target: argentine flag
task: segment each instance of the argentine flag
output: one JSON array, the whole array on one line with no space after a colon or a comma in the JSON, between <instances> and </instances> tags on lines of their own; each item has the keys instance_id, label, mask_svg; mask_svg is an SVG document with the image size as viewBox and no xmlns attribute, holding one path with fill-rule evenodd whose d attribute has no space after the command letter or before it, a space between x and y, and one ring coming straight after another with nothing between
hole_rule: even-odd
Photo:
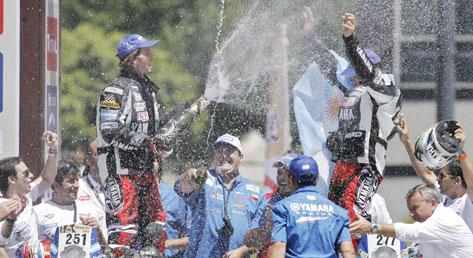
<instances>
[{"instance_id":1,"label":"argentine flag","mask_svg":"<svg viewBox=\"0 0 473 258\"><path fill-rule=\"evenodd\" d=\"M331 154L326 145L326 139L329 133L337 130L338 126L338 114L340 105L343 99L343 92L335 85L331 85L315 61L309 67L293 88L294 110L298 131L304 154L312 157L316 160L319 167L319 177L316 188L322 194L327 196L328 188L333 170L334 164L331 160ZM353 88L352 83L340 74L350 65L346 60L330 50L330 53L335 57L337 64L336 75L341 87L349 89Z\"/></svg>"}]
</instances>

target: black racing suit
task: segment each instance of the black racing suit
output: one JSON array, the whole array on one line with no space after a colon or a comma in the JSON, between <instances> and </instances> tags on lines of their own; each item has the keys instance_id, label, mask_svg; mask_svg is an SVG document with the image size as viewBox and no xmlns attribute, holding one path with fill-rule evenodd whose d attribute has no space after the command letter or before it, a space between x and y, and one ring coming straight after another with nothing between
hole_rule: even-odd
<instances>
[{"instance_id":1,"label":"black racing suit","mask_svg":"<svg viewBox=\"0 0 473 258\"><path fill-rule=\"evenodd\" d=\"M344 38L347 53L356 72L362 82L362 86L358 86L348 90L337 80L336 71L336 59L324 46L312 38L309 45L312 50L313 59L319 64L320 69L331 84L338 87L344 93L344 99L339 109L338 129L327 137L327 146L332 154L332 159L336 164L329 188L329 198L344 208L348 209L351 221L356 220L355 208L362 216L369 217L369 203L378 186L382 179L385 163L385 158L388 140L394 135L395 129L394 121L400 111L401 101L401 92L395 85L392 77L384 73L370 62L354 36Z\"/></svg>"},{"instance_id":2,"label":"black racing suit","mask_svg":"<svg viewBox=\"0 0 473 258\"><path fill-rule=\"evenodd\" d=\"M159 147L171 145L178 134L190 124L189 120L182 119L178 120L172 117L168 119L161 114L160 110L161 106L157 97L157 86L147 77L122 72L121 76L114 80L101 91L97 114L98 161L99 169L102 178L106 177L104 186L107 216L107 223L110 244L116 244L139 248L151 244L144 241L147 239L142 233L147 225L151 222L165 223L165 216L160 198L153 161L159 160ZM160 243L151 243L160 250L164 251L165 236L163 235ZM191 119L194 115L189 111L184 111Z\"/></svg>"}]
</instances>

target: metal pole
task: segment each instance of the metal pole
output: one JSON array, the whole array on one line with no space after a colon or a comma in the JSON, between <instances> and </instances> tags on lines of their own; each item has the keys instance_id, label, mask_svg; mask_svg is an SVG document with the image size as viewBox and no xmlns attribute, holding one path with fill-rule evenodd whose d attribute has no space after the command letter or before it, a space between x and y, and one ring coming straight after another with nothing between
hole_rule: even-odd
<instances>
[{"instance_id":1,"label":"metal pole","mask_svg":"<svg viewBox=\"0 0 473 258\"><path fill-rule=\"evenodd\" d=\"M455 1L446 1L440 0L437 2L438 6L438 14L439 16L436 33L437 39L437 65L438 70L437 85L437 119L439 120L453 119L454 113L454 107L456 92L456 88L455 51Z\"/></svg>"},{"instance_id":2,"label":"metal pole","mask_svg":"<svg viewBox=\"0 0 473 258\"><path fill-rule=\"evenodd\" d=\"M289 42L287 36L287 25L281 24L279 29L278 36L273 45L272 54L272 72L268 95L268 106L266 118L267 122L266 129L266 140L267 144L266 149L265 183L266 190L271 191L276 189L276 175L275 171L272 167L273 162L289 149L291 141L290 134L289 99L288 67L287 60L287 50Z\"/></svg>"}]
</instances>

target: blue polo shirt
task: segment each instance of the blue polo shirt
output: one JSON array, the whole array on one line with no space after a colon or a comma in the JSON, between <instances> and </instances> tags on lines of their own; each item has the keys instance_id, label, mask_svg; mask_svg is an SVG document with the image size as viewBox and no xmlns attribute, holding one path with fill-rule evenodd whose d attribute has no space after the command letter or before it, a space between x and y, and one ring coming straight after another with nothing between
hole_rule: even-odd
<instances>
[{"instance_id":1,"label":"blue polo shirt","mask_svg":"<svg viewBox=\"0 0 473 258\"><path fill-rule=\"evenodd\" d=\"M349 231L349 221L347 212L317 192L315 186L302 186L296 190L294 194L280 201L274 206L272 216L273 227L271 243L282 242L286 242L286 257L323 257L338 258L336 250L338 244L346 241L351 242L351 237Z\"/></svg>"},{"instance_id":2,"label":"blue polo shirt","mask_svg":"<svg viewBox=\"0 0 473 258\"><path fill-rule=\"evenodd\" d=\"M190 209L183 199L178 196L174 190L173 187L167 184L160 182L159 185L160 194L165 214L166 214L166 233L167 239L178 239L187 236L188 227L190 226ZM183 257L185 249L166 249L164 253L165 257Z\"/></svg>"},{"instance_id":3,"label":"blue polo shirt","mask_svg":"<svg viewBox=\"0 0 473 258\"><path fill-rule=\"evenodd\" d=\"M268 199L263 200L257 211L255 218L252 222L250 228L251 229L257 228L261 228L265 225L266 221L265 212L269 204L270 205L275 205L275 203L279 202L282 198L278 192L276 192Z\"/></svg>"},{"instance_id":4,"label":"blue polo shirt","mask_svg":"<svg viewBox=\"0 0 473 258\"><path fill-rule=\"evenodd\" d=\"M240 175L236 177L230 189L224 189L222 180L213 169L207 172L207 179L202 188L187 194L180 192L180 180L176 181L175 190L178 195L185 199L187 204L190 206L192 213L191 225L189 233L189 244L186 250L184 257L222 257L226 252L236 249L244 244L244 237L250 225L256 214L256 212L263 199L260 187L249 180ZM224 228L224 206L227 207L227 211L234 233L230 235L221 229ZM225 205L223 200L227 200Z\"/></svg>"}]
</instances>

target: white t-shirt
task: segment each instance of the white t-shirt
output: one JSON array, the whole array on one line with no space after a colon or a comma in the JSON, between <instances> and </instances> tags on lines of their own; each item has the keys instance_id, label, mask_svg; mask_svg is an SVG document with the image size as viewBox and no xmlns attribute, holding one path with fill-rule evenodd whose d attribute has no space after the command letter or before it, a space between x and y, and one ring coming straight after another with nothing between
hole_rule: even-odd
<instances>
[{"instance_id":1,"label":"white t-shirt","mask_svg":"<svg viewBox=\"0 0 473 258\"><path fill-rule=\"evenodd\" d=\"M464 195L458 198L454 199L451 198L445 195L442 195L442 199L444 206L449 208L462 217L465 222L468 226L471 232L473 232L473 203L471 199L466 192ZM440 189L438 184L437 182L435 186L437 190L440 194Z\"/></svg>"},{"instance_id":2,"label":"white t-shirt","mask_svg":"<svg viewBox=\"0 0 473 258\"><path fill-rule=\"evenodd\" d=\"M56 229L58 226L74 224L82 224L78 214L84 213L88 213L92 216L97 217L94 207L90 205L85 202L76 201L76 210L74 204L66 205L61 205L57 204L51 200L50 200L33 207L35 212L36 212L38 229L38 236L40 240L48 239L52 240L54 237Z\"/></svg>"},{"instance_id":3,"label":"white t-shirt","mask_svg":"<svg viewBox=\"0 0 473 258\"><path fill-rule=\"evenodd\" d=\"M38 239L37 226L33 209L32 200L36 200L39 196L38 193L38 189L37 185L31 185L31 191L26 196L27 200L27 204L24 210L20 213L15 222L13 227L12 232L9 238L4 238L0 232L0 245L3 245L8 256L9 257L16 257L16 251L24 242L29 241L35 243ZM0 203L4 202L8 199L0 198ZM0 223L0 229L6 221L5 220Z\"/></svg>"},{"instance_id":4,"label":"white t-shirt","mask_svg":"<svg viewBox=\"0 0 473 258\"><path fill-rule=\"evenodd\" d=\"M396 237L402 241L409 242L419 242L419 250L423 257L430 258L443 258L447 257L456 258L460 258L473 257L473 235L459 215L458 215L450 209L443 206L443 204L439 204L430 218L421 223L417 222L412 224L398 223L394 223Z\"/></svg>"}]
</instances>

